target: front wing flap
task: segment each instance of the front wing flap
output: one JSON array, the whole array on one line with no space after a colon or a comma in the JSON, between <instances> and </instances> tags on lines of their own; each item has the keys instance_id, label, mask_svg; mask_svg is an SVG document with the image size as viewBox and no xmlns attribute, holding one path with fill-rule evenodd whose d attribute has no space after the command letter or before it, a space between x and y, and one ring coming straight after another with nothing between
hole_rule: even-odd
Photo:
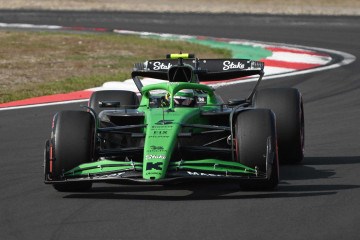
<instances>
[{"instance_id":1,"label":"front wing flap","mask_svg":"<svg viewBox=\"0 0 360 240\"><path fill-rule=\"evenodd\" d=\"M44 182L49 184L60 183L84 181L98 182L119 183L127 184L131 183L138 184L148 184L153 185L174 182L174 183L195 180L235 181L265 180L268 179L267 174L241 164L236 162L213 159L207 159L203 160L198 160L170 162L166 177L158 180L148 180L142 178L142 172L143 164L142 162L102 160L95 162L83 164L65 173L61 179L52 180L48 174Z\"/></svg>"}]
</instances>

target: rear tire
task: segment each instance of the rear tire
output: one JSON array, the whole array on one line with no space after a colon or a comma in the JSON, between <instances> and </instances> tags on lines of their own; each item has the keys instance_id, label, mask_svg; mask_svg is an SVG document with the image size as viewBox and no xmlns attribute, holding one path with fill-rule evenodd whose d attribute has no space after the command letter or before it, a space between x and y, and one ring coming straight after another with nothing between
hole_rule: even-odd
<instances>
[{"instance_id":1,"label":"rear tire","mask_svg":"<svg viewBox=\"0 0 360 240\"><path fill-rule=\"evenodd\" d=\"M115 101L120 102L121 106L130 106L127 108L137 108L139 105L139 99L135 92L128 91L122 90L106 90L102 91L97 91L92 94L89 101L89 107L93 109L96 113L98 116L101 111L106 110L114 110L119 108L114 108L108 107L104 108L100 106L99 107L99 102L104 101Z\"/></svg>"},{"instance_id":2,"label":"rear tire","mask_svg":"<svg viewBox=\"0 0 360 240\"><path fill-rule=\"evenodd\" d=\"M275 117L272 111L268 109L254 109L241 112L239 113L236 120L235 130L236 136L236 151L237 161L246 166L253 168L257 167L259 171L266 173L267 171L271 170L270 177L266 180L247 180L240 186L244 189L251 190L272 190L277 187L279 180L279 173L277 151L276 136ZM269 165L267 169L267 163L266 161L268 141L270 142L270 146L273 154L272 159L268 163Z\"/></svg>"},{"instance_id":3,"label":"rear tire","mask_svg":"<svg viewBox=\"0 0 360 240\"><path fill-rule=\"evenodd\" d=\"M254 97L253 104L255 108L267 108L272 110L276 116L277 133L279 152L279 161L286 164L293 163L298 163L302 161L304 157L304 116L302 96L298 90L293 88L271 88L269 89L263 89L258 91Z\"/></svg>"},{"instance_id":4,"label":"rear tire","mask_svg":"<svg viewBox=\"0 0 360 240\"><path fill-rule=\"evenodd\" d=\"M89 162L92 160L94 147L94 118L89 112L79 111L63 111L58 113L54 117L50 150L53 161L52 169L49 169L52 180L63 180L63 174L68 171L81 164ZM93 183L89 182L69 182L67 183L59 183L53 184L54 188L59 191L85 191L90 189Z\"/></svg>"}]
</instances>

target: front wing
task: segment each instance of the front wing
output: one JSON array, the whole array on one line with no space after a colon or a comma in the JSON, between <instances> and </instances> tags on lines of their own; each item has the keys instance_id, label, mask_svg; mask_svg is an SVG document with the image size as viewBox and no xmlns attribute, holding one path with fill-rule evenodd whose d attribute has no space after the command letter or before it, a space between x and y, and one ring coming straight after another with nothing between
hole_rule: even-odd
<instances>
[{"instance_id":1,"label":"front wing","mask_svg":"<svg viewBox=\"0 0 360 240\"><path fill-rule=\"evenodd\" d=\"M265 180L269 179L271 172L269 166L266 173L259 171L236 162L213 159L195 160L172 162L170 162L167 173L165 178L157 180L148 180L142 178L143 162L123 161L114 161L105 159L100 161L83 164L65 173L60 180L54 180L50 178L50 175L46 175L45 179L45 183L49 184L60 183L85 181L96 182L119 183L120 184L146 184L153 185L169 183L177 183L189 181L205 180L218 181L250 181Z\"/></svg>"}]
</instances>

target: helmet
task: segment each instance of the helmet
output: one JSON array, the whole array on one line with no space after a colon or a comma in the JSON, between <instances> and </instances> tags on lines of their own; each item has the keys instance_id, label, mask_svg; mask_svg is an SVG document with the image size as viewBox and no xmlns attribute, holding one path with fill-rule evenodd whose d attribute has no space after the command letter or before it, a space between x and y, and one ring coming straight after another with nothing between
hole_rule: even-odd
<instances>
[{"instance_id":1,"label":"helmet","mask_svg":"<svg viewBox=\"0 0 360 240\"><path fill-rule=\"evenodd\" d=\"M174 100L175 106L181 106L190 107L194 106L195 102L194 91L191 89L185 89L180 91L174 96Z\"/></svg>"}]
</instances>

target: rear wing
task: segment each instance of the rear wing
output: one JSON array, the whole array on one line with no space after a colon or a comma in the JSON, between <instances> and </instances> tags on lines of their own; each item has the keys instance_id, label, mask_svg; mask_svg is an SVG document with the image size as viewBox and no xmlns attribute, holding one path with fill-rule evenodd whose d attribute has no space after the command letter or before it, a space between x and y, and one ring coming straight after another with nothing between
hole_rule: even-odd
<instances>
[{"instance_id":1,"label":"rear wing","mask_svg":"<svg viewBox=\"0 0 360 240\"><path fill-rule=\"evenodd\" d=\"M132 76L135 84L140 92L143 86L139 77L147 77L170 81L171 82L191 82L198 83L202 81L213 81L226 80L250 76L255 75L259 75L259 79L250 97L254 94L264 74L264 62L245 59L201 59L195 58L193 54L183 54L173 54L167 55L168 59L153 60L149 60L143 63L138 63L134 65Z\"/></svg>"},{"instance_id":2,"label":"rear wing","mask_svg":"<svg viewBox=\"0 0 360 240\"><path fill-rule=\"evenodd\" d=\"M249 76L260 74L264 68L264 64L263 62L244 59L198 59L195 58L191 59L183 59L183 64L193 67L193 73L196 74L199 82L204 81L212 81L225 80ZM163 59L159 60L150 60L143 63L139 63L135 64L132 76L136 76L147 77L165 80L169 80L168 75L168 70L172 67L178 65L179 60L175 59Z\"/></svg>"}]
</instances>

